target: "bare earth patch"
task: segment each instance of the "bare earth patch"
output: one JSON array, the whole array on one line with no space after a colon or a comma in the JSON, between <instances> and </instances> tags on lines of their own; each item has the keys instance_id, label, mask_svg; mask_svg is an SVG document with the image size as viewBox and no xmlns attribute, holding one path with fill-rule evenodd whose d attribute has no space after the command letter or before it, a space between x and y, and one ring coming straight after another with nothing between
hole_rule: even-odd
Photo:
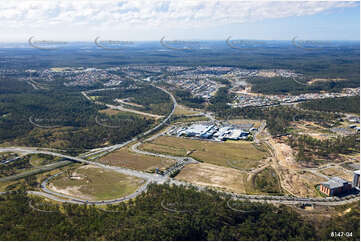
<instances>
[{"instance_id":1,"label":"bare earth patch","mask_svg":"<svg viewBox=\"0 0 361 242\"><path fill-rule=\"evenodd\" d=\"M53 190L57 192L87 200L105 200L123 197L135 192L137 188L143 184L145 181L139 178L118 173L118 172L107 170L94 166L87 165L78 168L70 174L63 173L52 180L48 185L49 189ZM76 177L76 180L71 178Z\"/></svg>"},{"instance_id":2,"label":"bare earth patch","mask_svg":"<svg viewBox=\"0 0 361 242\"><path fill-rule=\"evenodd\" d=\"M180 173L176 177L176 179L192 183L199 185L215 187L219 189L239 193L245 193L244 178L246 174L236 169L219 166L211 164L203 163L199 163L197 164L192 164L188 165L182 169Z\"/></svg>"},{"instance_id":3,"label":"bare earth patch","mask_svg":"<svg viewBox=\"0 0 361 242\"><path fill-rule=\"evenodd\" d=\"M291 147L287 145L282 143L278 143L273 140L270 140L270 144L274 149L276 159L272 165L272 166L279 175L282 188L291 194L295 196L308 197L314 197L319 196L314 186L322 182L326 181L326 179L309 172L302 171L300 166L296 161Z\"/></svg>"},{"instance_id":4,"label":"bare earth patch","mask_svg":"<svg viewBox=\"0 0 361 242\"><path fill-rule=\"evenodd\" d=\"M178 104L174 112L174 115L191 115L200 114L200 112L194 109L181 105Z\"/></svg>"}]
</instances>

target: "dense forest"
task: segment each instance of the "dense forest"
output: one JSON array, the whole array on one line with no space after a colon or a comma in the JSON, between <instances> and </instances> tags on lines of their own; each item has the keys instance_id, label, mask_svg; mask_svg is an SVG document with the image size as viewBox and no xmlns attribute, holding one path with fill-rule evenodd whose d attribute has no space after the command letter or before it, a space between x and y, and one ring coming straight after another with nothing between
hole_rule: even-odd
<instances>
[{"instance_id":1,"label":"dense forest","mask_svg":"<svg viewBox=\"0 0 361 242\"><path fill-rule=\"evenodd\" d=\"M360 96L356 96L352 97L348 97L332 98L327 98L325 99L308 101L301 104L300 105L301 108L308 109L322 111L333 112L354 113L359 114L360 112Z\"/></svg>"},{"instance_id":2,"label":"dense forest","mask_svg":"<svg viewBox=\"0 0 361 242\"><path fill-rule=\"evenodd\" d=\"M154 121L139 115L123 113L106 117L98 112L106 107L99 105L95 105L86 99L78 92L64 92L64 90L29 90L24 93L19 93L22 87L14 86L11 92L7 94L0 94L0 141L20 145L59 148L65 150L69 148L80 151L97 147L108 141L113 144L125 141L143 132L155 123ZM107 123L117 123L116 129L110 128L106 125L102 125L102 122L97 122L97 117L109 119ZM4 91L11 87L3 89L2 85L0 89Z\"/></svg>"},{"instance_id":3,"label":"dense forest","mask_svg":"<svg viewBox=\"0 0 361 242\"><path fill-rule=\"evenodd\" d=\"M344 216L320 222L311 221L301 216L291 208L282 205L278 207L269 204L242 202L231 202L227 204L229 197L223 197L212 191L199 192L194 189L187 189L183 187L170 187L166 185L151 185L148 192L127 203L108 206L102 209L92 206L64 204L58 205L47 203L37 198L30 198L21 193L0 197L0 240L335 240L329 235L333 231L349 231L353 233L351 240L359 240L359 211L359 206ZM246 211L240 212L230 208Z\"/></svg>"}]
</instances>

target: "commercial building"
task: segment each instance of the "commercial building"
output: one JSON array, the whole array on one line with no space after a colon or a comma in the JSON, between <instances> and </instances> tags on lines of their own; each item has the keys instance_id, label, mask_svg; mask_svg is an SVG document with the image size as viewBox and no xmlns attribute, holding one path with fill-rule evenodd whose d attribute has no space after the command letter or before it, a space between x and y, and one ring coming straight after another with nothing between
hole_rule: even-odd
<instances>
[{"instance_id":1,"label":"commercial building","mask_svg":"<svg viewBox=\"0 0 361 242\"><path fill-rule=\"evenodd\" d=\"M196 123L198 124L193 124L187 127L182 127L174 128L168 131L168 134L178 136L195 137L203 139L211 139L215 141L236 140L246 139L250 136L250 132L244 129L240 128L240 125L229 125L223 126L212 123ZM247 128L252 128L252 124L245 126Z\"/></svg>"},{"instance_id":2,"label":"commercial building","mask_svg":"<svg viewBox=\"0 0 361 242\"><path fill-rule=\"evenodd\" d=\"M216 132L215 125L214 125L195 124L192 125L183 131L181 132L186 136L191 137L196 136L194 137L208 138L210 137Z\"/></svg>"},{"instance_id":3,"label":"commercial building","mask_svg":"<svg viewBox=\"0 0 361 242\"><path fill-rule=\"evenodd\" d=\"M354 171L353 182L352 181L352 186L358 190L360 190L360 170L356 170L358 171Z\"/></svg>"},{"instance_id":4,"label":"commercial building","mask_svg":"<svg viewBox=\"0 0 361 242\"><path fill-rule=\"evenodd\" d=\"M329 196L334 196L348 192L352 190L352 184L347 181L343 180L342 178L336 177L332 177L329 181L321 183L320 186L319 190L323 193Z\"/></svg>"}]
</instances>

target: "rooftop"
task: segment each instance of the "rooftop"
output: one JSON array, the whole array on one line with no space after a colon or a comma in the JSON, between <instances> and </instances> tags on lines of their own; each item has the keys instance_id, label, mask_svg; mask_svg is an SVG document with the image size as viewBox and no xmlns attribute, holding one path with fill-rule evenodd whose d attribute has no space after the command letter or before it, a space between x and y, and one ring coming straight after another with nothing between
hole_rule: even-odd
<instances>
[{"instance_id":1,"label":"rooftop","mask_svg":"<svg viewBox=\"0 0 361 242\"><path fill-rule=\"evenodd\" d=\"M331 179L326 182L320 183L323 185L331 189L333 189L341 187L343 187L345 183L346 184L349 182L341 178L337 177L332 177Z\"/></svg>"}]
</instances>

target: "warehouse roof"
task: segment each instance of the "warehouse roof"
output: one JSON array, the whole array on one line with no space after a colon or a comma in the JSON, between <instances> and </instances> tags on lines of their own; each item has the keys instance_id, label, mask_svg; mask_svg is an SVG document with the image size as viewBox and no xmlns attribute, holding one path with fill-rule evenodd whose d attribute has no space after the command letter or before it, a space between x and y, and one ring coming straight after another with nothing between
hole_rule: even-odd
<instances>
[{"instance_id":1,"label":"warehouse roof","mask_svg":"<svg viewBox=\"0 0 361 242\"><path fill-rule=\"evenodd\" d=\"M341 187L343 187L345 183L346 184L349 182L341 178L337 177L332 177L329 181L321 183L323 185L331 189L333 189Z\"/></svg>"}]
</instances>

